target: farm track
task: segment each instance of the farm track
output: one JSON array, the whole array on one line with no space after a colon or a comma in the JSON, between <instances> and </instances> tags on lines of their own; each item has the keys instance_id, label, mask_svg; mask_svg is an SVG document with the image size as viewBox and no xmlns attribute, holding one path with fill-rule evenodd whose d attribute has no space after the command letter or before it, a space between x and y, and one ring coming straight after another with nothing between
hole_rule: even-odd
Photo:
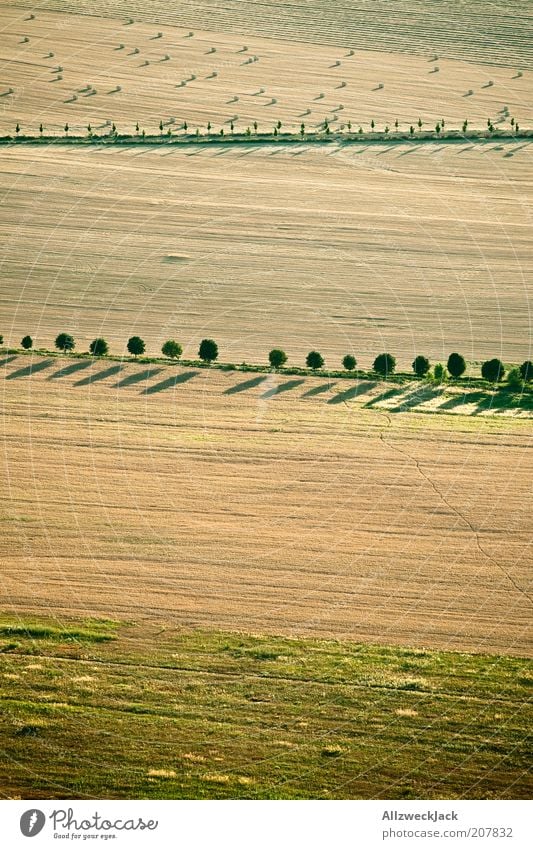
<instances>
[{"instance_id":1,"label":"farm track","mask_svg":"<svg viewBox=\"0 0 533 849\"><path fill-rule=\"evenodd\" d=\"M9 379L21 366L14 360L5 366L3 436L2 558L4 573L2 608L15 612L46 610L55 616L91 615L248 632L343 638L360 641L530 655L531 600L526 597L529 559L528 506L530 428L527 421L394 415L383 440L383 412L361 408L361 400L330 405L333 390L316 394L324 380L310 377L285 392L283 376L272 376L239 392L242 375L207 371L168 387L162 373L147 380L167 387L147 395L142 382L117 386L116 376L81 386L75 373L52 379L52 370ZM125 365L120 380L143 371L145 366ZM103 364L95 363L89 371L96 376ZM178 376L187 371L168 369Z\"/></svg>"}]
</instances>

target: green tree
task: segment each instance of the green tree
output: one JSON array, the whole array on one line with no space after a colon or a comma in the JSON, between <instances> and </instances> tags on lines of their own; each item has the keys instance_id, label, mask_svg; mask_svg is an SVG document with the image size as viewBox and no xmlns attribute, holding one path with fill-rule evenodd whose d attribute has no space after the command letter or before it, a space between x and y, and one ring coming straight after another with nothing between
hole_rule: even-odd
<instances>
[{"instance_id":1,"label":"green tree","mask_svg":"<svg viewBox=\"0 0 533 849\"><path fill-rule=\"evenodd\" d=\"M419 354L413 361L412 366L414 373L419 377L423 377L428 374L430 368L430 364L429 359Z\"/></svg>"},{"instance_id":2,"label":"green tree","mask_svg":"<svg viewBox=\"0 0 533 849\"><path fill-rule=\"evenodd\" d=\"M394 373L396 366L396 359L390 353L383 353L378 355L374 361L373 366L374 371L386 377L390 374Z\"/></svg>"},{"instance_id":3,"label":"green tree","mask_svg":"<svg viewBox=\"0 0 533 849\"><path fill-rule=\"evenodd\" d=\"M209 363L215 361L218 357L218 347L215 341L211 339L203 339L200 344L198 356L204 361Z\"/></svg>"},{"instance_id":4,"label":"green tree","mask_svg":"<svg viewBox=\"0 0 533 849\"><path fill-rule=\"evenodd\" d=\"M482 364L481 371L482 377L486 380L494 383L500 381L505 376L505 368L502 362L496 358L486 361Z\"/></svg>"},{"instance_id":5,"label":"green tree","mask_svg":"<svg viewBox=\"0 0 533 849\"><path fill-rule=\"evenodd\" d=\"M306 360L306 364L309 369L316 370L322 368L324 365L324 359L321 354L317 351L312 351L307 354Z\"/></svg>"},{"instance_id":6,"label":"green tree","mask_svg":"<svg viewBox=\"0 0 533 849\"><path fill-rule=\"evenodd\" d=\"M450 374L453 378L459 378L463 375L466 370L466 362L463 356L459 354L454 352L448 358L447 365L447 369Z\"/></svg>"},{"instance_id":7,"label":"green tree","mask_svg":"<svg viewBox=\"0 0 533 849\"><path fill-rule=\"evenodd\" d=\"M4 341L4 338L2 334L0 334L0 345L3 345Z\"/></svg>"},{"instance_id":8,"label":"green tree","mask_svg":"<svg viewBox=\"0 0 533 849\"><path fill-rule=\"evenodd\" d=\"M163 345L161 350L164 356L170 358L174 359L178 359L182 354L183 350L182 345L174 340L167 340Z\"/></svg>"},{"instance_id":9,"label":"green tree","mask_svg":"<svg viewBox=\"0 0 533 849\"><path fill-rule=\"evenodd\" d=\"M128 340L127 344L127 348L128 352L136 357L143 354L145 351L145 342L141 338L137 336L133 336Z\"/></svg>"},{"instance_id":10,"label":"green tree","mask_svg":"<svg viewBox=\"0 0 533 849\"><path fill-rule=\"evenodd\" d=\"M513 391L522 391L524 387L524 382L519 368L515 367L511 368L507 376L507 381L509 388Z\"/></svg>"},{"instance_id":11,"label":"green tree","mask_svg":"<svg viewBox=\"0 0 533 849\"><path fill-rule=\"evenodd\" d=\"M445 366L441 363L436 363L434 367L433 374L434 381L439 384L445 382L447 375L447 370Z\"/></svg>"},{"instance_id":12,"label":"green tree","mask_svg":"<svg viewBox=\"0 0 533 849\"><path fill-rule=\"evenodd\" d=\"M356 368L357 362L356 358L352 354L348 354L343 357L342 364L344 368L349 371L353 371Z\"/></svg>"},{"instance_id":13,"label":"green tree","mask_svg":"<svg viewBox=\"0 0 533 849\"><path fill-rule=\"evenodd\" d=\"M464 135L467 131L468 125L468 120L465 119L463 123L462 128L463 133Z\"/></svg>"},{"instance_id":14,"label":"green tree","mask_svg":"<svg viewBox=\"0 0 533 849\"><path fill-rule=\"evenodd\" d=\"M55 346L58 350L67 351L72 351L75 347L75 341L72 335L65 333L60 333L56 338L55 342Z\"/></svg>"},{"instance_id":15,"label":"green tree","mask_svg":"<svg viewBox=\"0 0 533 849\"><path fill-rule=\"evenodd\" d=\"M109 349L108 344L106 340L102 338L95 338L90 344L89 349L90 353L96 356L103 356L107 355Z\"/></svg>"},{"instance_id":16,"label":"green tree","mask_svg":"<svg viewBox=\"0 0 533 849\"><path fill-rule=\"evenodd\" d=\"M20 124L17 122L15 129L16 134L18 135L20 132Z\"/></svg>"},{"instance_id":17,"label":"green tree","mask_svg":"<svg viewBox=\"0 0 533 849\"><path fill-rule=\"evenodd\" d=\"M422 129L423 123L420 117L419 118L417 124L420 130Z\"/></svg>"},{"instance_id":18,"label":"green tree","mask_svg":"<svg viewBox=\"0 0 533 849\"><path fill-rule=\"evenodd\" d=\"M533 362L529 360L522 362L519 368L522 379L526 382L533 381Z\"/></svg>"},{"instance_id":19,"label":"green tree","mask_svg":"<svg viewBox=\"0 0 533 849\"><path fill-rule=\"evenodd\" d=\"M287 354L281 349L274 348L269 353L269 362L272 367L277 369L283 366L287 361Z\"/></svg>"},{"instance_id":20,"label":"green tree","mask_svg":"<svg viewBox=\"0 0 533 849\"><path fill-rule=\"evenodd\" d=\"M23 337L21 341L21 345L24 349L28 350L32 348L33 346L33 340L31 336L28 335Z\"/></svg>"}]
</instances>

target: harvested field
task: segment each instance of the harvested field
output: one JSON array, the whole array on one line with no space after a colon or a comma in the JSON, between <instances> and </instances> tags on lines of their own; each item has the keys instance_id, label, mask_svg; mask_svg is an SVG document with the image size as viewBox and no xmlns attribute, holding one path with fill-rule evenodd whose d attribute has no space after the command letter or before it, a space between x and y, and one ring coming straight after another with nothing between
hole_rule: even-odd
<instances>
[{"instance_id":1,"label":"harvested field","mask_svg":"<svg viewBox=\"0 0 533 849\"><path fill-rule=\"evenodd\" d=\"M37 7L35 0L9 0L8 4L18 9L48 9L111 17L122 16L125 21L132 19L191 27L259 35L276 38L366 48L370 44L385 52L392 50L426 54L436 50L443 55L498 64L533 68L531 40L524 36L531 31L532 19L531 7L527 0L509 0L505 3L488 0L446 5L436 0L419 0L415 3L402 0L393 5L387 0L299 0L284 3L277 0L181 0L171 3L167 0L40 0Z\"/></svg>"},{"instance_id":2,"label":"harvested field","mask_svg":"<svg viewBox=\"0 0 533 849\"><path fill-rule=\"evenodd\" d=\"M330 368L338 368L343 354L354 352L362 368L369 367L379 351L390 350L406 370L419 352L439 361L456 349L473 361L496 356L516 364L531 356L530 284L533 262L530 216L533 182L531 144L425 144L419 147L382 144L328 147L327 152L303 145L290 148L276 145L196 148L4 148L0 175L1 221L0 329L7 344L16 345L29 332L40 346L51 348L58 331L72 332L83 350L97 334L110 339L112 352L122 353L127 337L136 333L146 339L149 353L158 353L165 338L177 338L185 345L185 357L195 358L201 337L216 338L225 362L263 362L274 344L285 348L293 364L301 364L312 347L322 351Z\"/></svg>"},{"instance_id":3,"label":"harvested field","mask_svg":"<svg viewBox=\"0 0 533 849\"><path fill-rule=\"evenodd\" d=\"M372 386L360 384L358 397L320 378L295 379L273 374L253 376L187 368L35 357L3 359L2 537L0 555L3 565L2 610L59 616L95 616L260 633L343 638L365 642L530 655L531 595L528 583L531 458L529 421L393 413L360 406Z\"/></svg>"},{"instance_id":4,"label":"harvested field","mask_svg":"<svg viewBox=\"0 0 533 849\"><path fill-rule=\"evenodd\" d=\"M348 122L368 128L372 118L380 129L397 122L406 131L421 118L427 128L444 119L448 126L460 127L467 117L471 127L485 128L489 116L497 127L510 127L509 120L514 116L523 127L533 124L532 73L511 67L472 63L470 53L459 59L433 56L430 49L422 56L380 50L380 40L364 43L374 49L348 51L342 38L335 47L296 41L287 41L195 29L192 38L188 26L166 27L163 33L153 24L139 23L126 27L123 20L46 12L40 7L32 21L21 8L4 6L0 11L0 29L2 33L0 84L0 133L12 134L18 121L24 132L37 134L40 122L49 131L62 132L66 121L73 132L85 131L89 123L95 131L115 124L123 132L132 132L137 121L148 132L158 132L159 121L176 133L186 120L190 129L200 126L204 133L207 123L229 131L231 121L243 131L255 121L264 132L280 120L285 129L315 129L327 119L333 129L345 127Z\"/></svg>"}]
</instances>

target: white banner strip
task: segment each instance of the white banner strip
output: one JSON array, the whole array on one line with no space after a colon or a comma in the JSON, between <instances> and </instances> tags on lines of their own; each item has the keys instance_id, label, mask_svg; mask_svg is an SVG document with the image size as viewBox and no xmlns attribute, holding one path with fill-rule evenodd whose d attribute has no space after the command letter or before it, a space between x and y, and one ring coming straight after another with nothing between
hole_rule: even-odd
<instances>
[{"instance_id":1,"label":"white banner strip","mask_svg":"<svg viewBox=\"0 0 533 849\"><path fill-rule=\"evenodd\" d=\"M211 801L16 801L0 801L1 845L7 849L19 847L42 849L75 843L79 845L157 848L218 849L338 849L373 849L377 847L407 847L411 849L481 847L528 849L532 847L532 803L525 801Z\"/></svg>"}]
</instances>

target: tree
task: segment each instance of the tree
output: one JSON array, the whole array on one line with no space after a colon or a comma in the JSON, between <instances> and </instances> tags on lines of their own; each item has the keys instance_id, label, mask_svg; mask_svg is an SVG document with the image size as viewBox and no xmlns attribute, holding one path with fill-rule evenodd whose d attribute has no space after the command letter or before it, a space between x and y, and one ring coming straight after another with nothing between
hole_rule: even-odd
<instances>
[{"instance_id":1,"label":"tree","mask_svg":"<svg viewBox=\"0 0 533 849\"><path fill-rule=\"evenodd\" d=\"M41 136L42 136L44 128L42 123L40 123L39 128L39 132Z\"/></svg>"},{"instance_id":2,"label":"tree","mask_svg":"<svg viewBox=\"0 0 533 849\"><path fill-rule=\"evenodd\" d=\"M370 124L372 132L374 130L375 126L375 124L374 119L372 119Z\"/></svg>"},{"instance_id":3,"label":"tree","mask_svg":"<svg viewBox=\"0 0 533 849\"><path fill-rule=\"evenodd\" d=\"M522 391L524 387L524 382L519 368L515 367L509 370L507 378L507 382L511 390L516 391Z\"/></svg>"},{"instance_id":4,"label":"tree","mask_svg":"<svg viewBox=\"0 0 533 849\"><path fill-rule=\"evenodd\" d=\"M96 356L103 356L107 355L109 349L108 344L105 339L101 338L95 338L90 344L89 349L90 353Z\"/></svg>"},{"instance_id":5,"label":"tree","mask_svg":"<svg viewBox=\"0 0 533 849\"><path fill-rule=\"evenodd\" d=\"M344 356L342 362L343 368L349 371L353 371L356 368L357 362L354 356L350 354Z\"/></svg>"},{"instance_id":6,"label":"tree","mask_svg":"<svg viewBox=\"0 0 533 849\"><path fill-rule=\"evenodd\" d=\"M287 359L287 355L283 350L274 348L269 353L269 361L271 366L276 369L282 367L286 363Z\"/></svg>"},{"instance_id":7,"label":"tree","mask_svg":"<svg viewBox=\"0 0 533 849\"><path fill-rule=\"evenodd\" d=\"M143 354L145 351L145 342L141 338L137 336L133 336L128 340L127 344L127 348L128 352L136 357Z\"/></svg>"},{"instance_id":8,"label":"tree","mask_svg":"<svg viewBox=\"0 0 533 849\"><path fill-rule=\"evenodd\" d=\"M379 354L374 361L373 367L374 371L386 377L390 374L394 373L396 365L396 361L394 357L388 353Z\"/></svg>"},{"instance_id":9,"label":"tree","mask_svg":"<svg viewBox=\"0 0 533 849\"><path fill-rule=\"evenodd\" d=\"M167 340L163 345L161 350L164 356L174 359L178 359L182 354L183 350L182 345L174 340Z\"/></svg>"},{"instance_id":10,"label":"tree","mask_svg":"<svg viewBox=\"0 0 533 849\"><path fill-rule=\"evenodd\" d=\"M33 340L31 336L27 335L21 340L21 345L24 349L28 350L32 348L33 346Z\"/></svg>"},{"instance_id":11,"label":"tree","mask_svg":"<svg viewBox=\"0 0 533 849\"><path fill-rule=\"evenodd\" d=\"M159 125L160 134L164 133L163 132L164 125L162 120L160 120Z\"/></svg>"},{"instance_id":12,"label":"tree","mask_svg":"<svg viewBox=\"0 0 533 849\"><path fill-rule=\"evenodd\" d=\"M503 377L505 373L505 368L502 362L499 359L496 358L486 361L482 364L481 373L484 379L494 383L500 381Z\"/></svg>"},{"instance_id":13,"label":"tree","mask_svg":"<svg viewBox=\"0 0 533 849\"><path fill-rule=\"evenodd\" d=\"M16 134L18 135L20 132L20 124L17 122L15 129Z\"/></svg>"},{"instance_id":14,"label":"tree","mask_svg":"<svg viewBox=\"0 0 533 849\"><path fill-rule=\"evenodd\" d=\"M0 334L0 345L3 345L4 341L4 338L2 334Z\"/></svg>"},{"instance_id":15,"label":"tree","mask_svg":"<svg viewBox=\"0 0 533 849\"><path fill-rule=\"evenodd\" d=\"M441 383L445 382L447 375L447 370L445 366L441 363L436 363L434 369L433 376L436 383Z\"/></svg>"},{"instance_id":16,"label":"tree","mask_svg":"<svg viewBox=\"0 0 533 849\"><path fill-rule=\"evenodd\" d=\"M69 128L69 124L67 123L65 123L64 130L65 133L68 137Z\"/></svg>"},{"instance_id":17,"label":"tree","mask_svg":"<svg viewBox=\"0 0 533 849\"><path fill-rule=\"evenodd\" d=\"M55 345L58 350L67 351L72 351L75 347L75 341L72 335L65 333L60 333L56 338Z\"/></svg>"},{"instance_id":18,"label":"tree","mask_svg":"<svg viewBox=\"0 0 533 849\"><path fill-rule=\"evenodd\" d=\"M419 118L417 124L419 128L420 131L422 129L423 123L420 117Z\"/></svg>"},{"instance_id":19,"label":"tree","mask_svg":"<svg viewBox=\"0 0 533 849\"><path fill-rule=\"evenodd\" d=\"M519 368L522 379L526 382L533 380L533 362L529 360L522 362Z\"/></svg>"},{"instance_id":20,"label":"tree","mask_svg":"<svg viewBox=\"0 0 533 849\"><path fill-rule=\"evenodd\" d=\"M413 361L412 366L414 373L419 377L423 377L428 374L430 368L430 364L429 359L419 354Z\"/></svg>"},{"instance_id":21,"label":"tree","mask_svg":"<svg viewBox=\"0 0 533 849\"><path fill-rule=\"evenodd\" d=\"M324 359L320 353L316 351L312 351L307 354L306 360L306 364L309 369L316 370L322 368L324 365Z\"/></svg>"},{"instance_id":22,"label":"tree","mask_svg":"<svg viewBox=\"0 0 533 849\"><path fill-rule=\"evenodd\" d=\"M465 360L463 356L459 354L454 352L448 358L447 365L447 369L450 374L453 378L459 378L463 375L466 370L466 364Z\"/></svg>"},{"instance_id":23,"label":"tree","mask_svg":"<svg viewBox=\"0 0 533 849\"><path fill-rule=\"evenodd\" d=\"M199 357L204 361L209 363L215 361L218 357L218 347L215 341L211 339L203 339L200 344L199 349Z\"/></svg>"}]
</instances>

